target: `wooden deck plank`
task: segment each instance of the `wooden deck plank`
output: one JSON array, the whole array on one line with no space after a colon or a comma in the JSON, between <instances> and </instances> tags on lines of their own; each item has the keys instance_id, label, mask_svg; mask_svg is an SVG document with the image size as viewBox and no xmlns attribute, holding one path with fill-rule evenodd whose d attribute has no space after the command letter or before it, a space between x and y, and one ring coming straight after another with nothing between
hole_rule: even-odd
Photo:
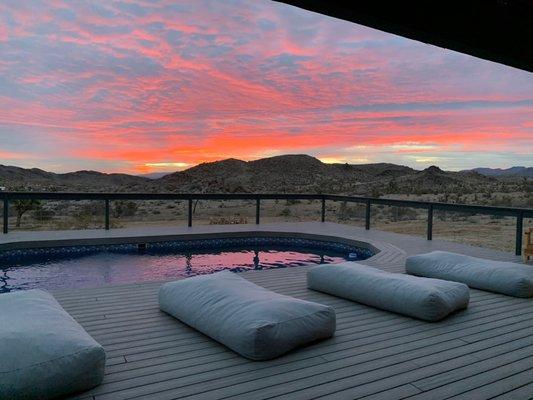
<instances>
[{"instance_id":1,"label":"wooden deck plank","mask_svg":"<svg viewBox=\"0 0 533 400\"><path fill-rule=\"evenodd\" d=\"M428 374L433 370L442 370L446 371L452 366L456 368L461 365L469 365L477 360L470 355L463 355L470 350L462 348L438 349L438 353L434 354L431 347L435 348L439 346L432 346L426 349L430 354L425 355L420 349L416 354L404 352L402 356L387 357L379 361L375 359L365 363L342 365L342 370L325 371L315 375L308 375L298 381L292 379L283 384L272 384L269 388L261 390L261 393L253 392L246 392L233 398L249 398L260 399L275 396L280 398L293 399L304 399L334 392L331 398L353 398L372 393L373 388L384 389L388 385L395 387L398 383L403 384L407 383L412 375ZM350 386L357 382L375 379L384 373L387 381L377 383L367 384L368 388L364 388L365 385L340 391L344 385ZM317 384L329 380L327 384ZM495 345L496 352L500 349ZM280 393L286 393L282 398ZM266 382L260 382L261 386ZM371 390L368 394L365 390ZM404 372L412 370L408 373Z\"/></svg>"},{"instance_id":2,"label":"wooden deck plank","mask_svg":"<svg viewBox=\"0 0 533 400\"><path fill-rule=\"evenodd\" d=\"M426 325L427 325L427 324L426 323ZM431 325L431 324L430 323L430 325Z\"/></svg>"},{"instance_id":3,"label":"wooden deck plank","mask_svg":"<svg viewBox=\"0 0 533 400\"><path fill-rule=\"evenodd\" d=\"M509 391L490 398L496 400L522 400L526 399L529 400L533 398L533 386L532 371L526 371L520 374L525 374L527 379L524 385L520 386L520 383L513 382L512 386ZM505 387L506 386L504 382ZM505 388L508 389L508 387Z\"/></svg>"},{"instance_id":4,"label":"wooden deck plank","mask_svg":"<svg viewBox=\"0 0 533 400\"><path fill-rule=\"evenodd\" d=\"M500 394L499 389L503 392L531 381L533 366L533 353L532 346L492 358L486 362L471 365L477 372L481 371L484 373L478 373L459 380L459 379L450 384L423 393L423 396L419 397L425 399L429 398L437 400L442 399L458 398L479 399L485 399ZM414 400L420 395L410 397Z\"/></svg>"},{"instance_id":5,"label":"wooden deck plank","mask_svg":"<svg viewBox=\"0 0 533 400\"><path fill-rule=\"evenodd\" d=\"M54 291L56 298L106 349L108 356L105 381L101 386L79 395L79 399L162 399L283 398L289 399L332 398L398 399L408 397L414 399L462 398L487 399L497 396L502 399L521 399L533 397L532 371L533 349L533 300L515 298L472 289L469 309L458 313L438 323L429 323L375 309L307 289L305 280L306 267L292 268L244 272L240 275L255 283L282 294L330 305L336 309L338 324L335 337L292 352L278 359L265 362L256 362L245 359L159 310L157 303L157 291L162 282L150 282L98 288ZM440 248L480 256L480 250L452 244L431 243L419 238L410 238L402 242L400 236L386 235L381 239L373 231L372 240L392 240L381 244L391 249L366 263L392 271L403 271L404 255ZM493 259L517 260L512 255L488 251ZM347 236L357 237L349 228L342 228ZM325 230L333 231L334 227L326 226Z\"/></svg>"},{"instance_id":6,"label":"wooden deck plank","mask_svg":"<svg viewBox=\"0 0 533 400\"><path fill-rule=\"evenodd\" d=\"M519 308L511 310L506 309L507 316L496 321L491 318L485 317L479 318L468 323L460 323L449 325L445 328L434 327L418 332L414 329L398 331L394 326L381 332L379 331L367 332L362 334L342 335L338 335L334 339L315 345L312 350L307 350L307 353L311 352L320 351L324 357L328 354L327 349L335 349L338 351L349 352L350 348L365 346L369 346L381 343L402 343L408 340L419 340L430 337L439 336L445 333L452 333L453 335L463 337L469 334L474 334L487 329L496 328L505 330L512 329L512 323L516 321L516 315L519 322L522 318L526 318L532 314L524 315L524 308ZM177 346L171 342L167 344L161 343L156 345L142 346L125 349L123 353L129 356L144 353L161 350L168 353L168 350L174 351Z\"/></svg>"},{"instance_id":7,"label":"wooden deck plank","mask_svg":"<svg viewBox=\"0 0 533 400\"><path fill-rule=\"evenodd\" d=\"M407 398L408 396L420 393L420 390L410 384L406 384L387 390L370 395L362 397L361 399L368 400L381 400L400 399Z\"/></svg>"}]
</instances>

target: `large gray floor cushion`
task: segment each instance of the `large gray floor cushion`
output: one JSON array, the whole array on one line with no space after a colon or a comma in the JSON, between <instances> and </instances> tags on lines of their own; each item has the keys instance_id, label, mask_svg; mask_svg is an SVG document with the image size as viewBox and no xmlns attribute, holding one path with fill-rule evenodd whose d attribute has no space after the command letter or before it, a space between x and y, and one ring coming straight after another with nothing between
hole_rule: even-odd
<instances>
[{"instance_id":1,"label":"large gray floor cushion","mask_svg":"<svg viewBox=\"0 0 533 400\"><path fill-rule=\"evenodd\" d=\"M310 268L307 273L307 283L309 288L385 310L394 312L429 321L438 321L454 311L466 308L469 301L469 288L463 284L434 279L420 278L404 274L392 273L351 262L337 264L326 264Z\"/></svg>"},{"instance_id":2,"label":"large gray floor cushion","mask_svg":"<svg viewBox=\"0 0 533 400\"><path fill-rule=\"evenodd\" d=\"M533 297L533 267L516 263L495 261L442 251L435 251L426 254L422 254L408 257L406 261L406 271L410 274L466 283L470 287L504 294L517 297Z\"/></svg>"},{"instance_id":3,"label":"large gray floor cushion","mask_svg":"<svg viewBox=\"0 0 533 400\"><path fill-rule=\"evenodd\" d=\"M41 290L29 290L0 295L0 399L48 399L86 390L98 385L103 379L105 363L105 351L57 302L50 294Z\"/></svg>"},{"instance_id":4,"label":"large gray floor cushion","mask_svg":"<svg viewBox=\"0 0 533 400\"><path fill-rule=\"evenodd\" d=\"M275 358L296 347L321 339L331 337L335 330L335 311L330 307L278 294L256 285L230 271L224 271L218 273L190 278L164 284L159 291L159 303L162 310L219 342L245 357L255 360L263 360Z\"/></svg>"}]
</instances>

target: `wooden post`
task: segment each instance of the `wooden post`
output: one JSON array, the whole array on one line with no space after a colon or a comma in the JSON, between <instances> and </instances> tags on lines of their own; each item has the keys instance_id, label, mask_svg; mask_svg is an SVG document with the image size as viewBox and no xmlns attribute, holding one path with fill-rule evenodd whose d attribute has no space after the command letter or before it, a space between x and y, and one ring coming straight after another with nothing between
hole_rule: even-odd
<instances>
[{"instance_id":1,"label":"wooden post","mask_svg":"<svg viewBox=\"0 0 533 400\"><path fill-rule=\"evenodd\" d=\"M109 199L105 199L105 230L109 230L110 228L110 203Z\"/></svg>"},{"instance_id":2,"label":"wooden post","mask_svg":"<svg viewBox=\"0 0 533 400\"><path fill-rule=\"evenodd\" d=\"M256 215L255 222L257 225L260 224L260 198L257 198L256 201Z\"/></svg>"},{"instance_id":3,"label":"wooden post","mask_svg":"<svg viewBox=\"0 0 533 400\"><path fill-rule=\"evenodd\" d=\"M523 224L523 212L519 212L517 216L516 227L516 241L515 254L519 256L520 255L522 254L522 246Z\"/></svg>"},{"instance_id":4,"label":"wooden post","mask_svg":"<svg viewBox=\"0 0 533 400\"><path fill-rule=\"evenodd\" d=\"M188 202L188 227L192 227L192 199L189 199Z\"/></svg>"},{"instance_id":5,"label":"wooden post","mask_svg":"<svg viewBox=\"0 0 533 400\"><path fill-rule=\"evenodd\" d=\"M365 223L365 229L368 230L370 229L370 223L371 211L370 206L371 208L371 204L370 200L366 200L366 204Z\"/></svg>"},{"instance_id":6,"label":"wooden post","mask_svg":"<svg viewBox=\"0 0 533 400\"><path fill-rule=\"evenodd\" d=\"M322 198L321 211L321 222L325 222L325 215L326 211L325 204L326 204L325 197Z\"/></svg>"},{"instance_id":7,"label":"wooden post","mask_svg":"<svg viewBox=\"0 0 533 400\"><path fill-rule=\"evenodd\" d=\"M3 198L3 233L6 234L8 233L8 225L9 211L8 206L9 208L9 202L7 196Z\"/></svg>"},{"instance_id":8,"label":"wooden post","mask_svg":"<svg viewBox=\"0 0 533 400\"><path fill-rule=\"evenodd\" d=\"M427 240L432 240L433 220L433 204L429 204L428 209L427 229Z\"/></svg>"}]
</instances>

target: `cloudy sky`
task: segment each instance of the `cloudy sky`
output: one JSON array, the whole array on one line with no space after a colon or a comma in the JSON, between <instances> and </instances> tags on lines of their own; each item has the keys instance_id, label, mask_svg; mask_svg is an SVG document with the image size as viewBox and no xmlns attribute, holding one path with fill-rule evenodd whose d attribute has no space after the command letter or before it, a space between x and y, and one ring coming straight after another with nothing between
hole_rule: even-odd
<instances>
[{"instance_id":1,"label":"cloudy sky","mask_svg":"<svg viewBox=\"0 0 533 400\"><path fill-rule=\"evenodd\" d=\"M514 165L533 165L533 74L266 0L170 1L133 0L113 1L2 0L0 7L0 163L58 171L86 169L135 173L181 169L201 162L233 157L247 160L287 153L308 153L326 162L372 163L393 162L421 169L433 164L454 170L479 166L506 167Z\"/></svg>"}]
</instances>

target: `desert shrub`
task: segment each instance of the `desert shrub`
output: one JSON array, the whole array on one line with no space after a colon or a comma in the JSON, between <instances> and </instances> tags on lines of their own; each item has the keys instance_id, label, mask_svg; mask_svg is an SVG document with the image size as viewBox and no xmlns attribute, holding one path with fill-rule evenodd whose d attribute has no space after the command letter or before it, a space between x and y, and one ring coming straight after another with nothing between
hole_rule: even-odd
<instances>
[{"instance_id":1,"label":"desert shrub","mask_svg":"<svg viewBox=\"0 0 533 400\"><path fill-rule=\"evenodd\" d=\"M87 229L91 227L92 220L92 216L91 215L78 212L74 215L73 220L74 218L74 223L72 226L76 229Z\"/></svg>"},{"instance_id":2,"label":"desert shrub","mask_svg":"<svg viewBox=\"0 0 533 400\"><path fill-rule=\"evenodd\" d=\"M417 219L419 214L415 209L407 207L391 207L386 214L391 221L403 221Z\"/></svg>"},{"instance_id":3,"label":"desert shrub","mask_svg":"<svg viewBox=\"0 0 533 400\"><path fill-rule=\"evenodd\" d=\"M209 223L211 225L217 225L238 224L247 224L248 222L247 218L243 217L235 216L230 218L222 217L214 217L210 218Z\"/></svg>"},{"instance_id":4,"label":"desert shrub","mask_svg":"<svg viewBox=\"0 0 533 400\"><path fill-rule=\"evenodd\" d=\"M99 207L95 207L94 204L90 203L82 203L78 205L77 210L77 214L81 215L94 216L101 215L102 213L102 208Z\"/></svg>"},{"instance_id":5,"label":"desert shrub","mask_svg":"<svg viewBox=\"0 0 533 400\"><path fill-rule=\"evenodd\" d=\"M371 190L370 197L376 198L380 198L382 195L381 191L377 187L373 187Z\"/></svg>"},{"instance_id":6,"label":"desert shrub","mask_svg":"<svg viewBox=\"0 0 533 400\"><path fill-rule=\"evenodd\" d=\"M94 227L100 225L97 223L95 223L95 217L101 215L101 209L97 207L94 207L94 204L88 203L82 203L78 205L72 215L73 223L71 227L77 229L85 229Z\"/></svg>"},{"instance_id":7,"label":"desert shrub","mask_svg":"<svg viewBox=\"0 0 533 400\"><path fill-rule=\"evenodd\" d=\"M16 214L16 227L21 227L21 221L22 217L26 212L38 210L42 208L41 202L38 200L14 200L13 203Z\"/></svg>"},{"instance_id":8,"label":"desert shrub","mask_svg":"<svg viewBox=\"0 0 533 400\"><path fill-rule=\"evenodd\" d=\"M32 211L32 217L35 219L43 221L50 221L53 217L55 212L49 209L42 208L38 208L38 209Z\"/></svg>"},{"instance_id":9,"label":"desert shrub","mask_svg":"<svg viewBox=\"0 0 533 400\"><path fill-rule=\"evenodd\" d=\"M279 215L281 216L285 216L286 217L291 215L291 210L287 207L285 207L280 213Z\"/></svg>"},{"instance_id":10,"label":"desert shrub","mask_svg":"<svg viewBox=\"0 0 533 400\"><path fill-rule=\"evenodd\" d=\"M349 206L346 201L342 201L339 208L339 212L338 216L339 220L346 220L354 218L361 218L365 216L365 211L363 208L355 206Z\"/></svg>"},{"instance_id":11,"label":"desert shrub","mask_svg":"<svg viewBox=\"0 0 533 400\"><path fill-rule=\"evenodd\" d=\"M339 212L338 219L342 221L348 219L348 208L347 203L346 201L342 201L341 204L339 208Z\"/></svg>"},{"instance_id":12,"label":"desert shrub","mask_svg":"<svg viewBox=\"0 0 533 400\"><path fill-rule=\"evenodd\" d=\"M138 209L138 205L134 202L130 201L116 201L113 205L113 217L117 218L124 217L130 217L135 215Z\"/></svg>"},{"instance_id":13,"label":"desert shrub","mask_svg":"<svg viewBox=\"0 0 533 400\"><path fill-rule=\"evenodd\" d=\"M390 180L387 186L389 187L387 189L388 193L396 193L399 189L398 185L395 180Z\"/></svg>"}]
</instances>

